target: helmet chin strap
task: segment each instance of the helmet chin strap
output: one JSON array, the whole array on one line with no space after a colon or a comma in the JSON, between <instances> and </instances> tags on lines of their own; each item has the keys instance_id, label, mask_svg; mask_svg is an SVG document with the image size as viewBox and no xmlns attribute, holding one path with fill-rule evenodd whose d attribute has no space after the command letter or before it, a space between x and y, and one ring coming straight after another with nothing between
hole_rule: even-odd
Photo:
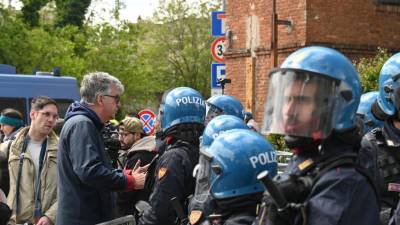
<instances>
[{"instance_id":1,"label":"helmet chin strap","mask_svg":"<svg viewBox=\"0 0 400 225\"><path fill-rule=\"evenodd\" d=\"M289 148L297 155L302 153L305 151L309 151L318 150L318 147L321 143L321 139L317 139L309 137L303 137L288 135L287 134L284 138L286 144L288 148Z\"/></svg>"},{"instance_id":2,"label":"helmet chin strap","mask_svg":"<svg viewBox=\"0 0 400 225\"><path fill-rule=\"evenodd\" d=\"M371 111L373 115L374 116L378 119L384 121L388 118L389 118L389 114L388 116L380 107L376 99L375 101L372 105L371 107Z\"/></svg>"},{"instance_id":3,"label":"helmet chin strap","mask_svg":"<svg viewBox=\"0 0 400 225\"><path fill-rule=\"evenodd\" d=\"M303 137L291 135L285 135L284 139L287 146L290 149L295 153L293 154L300 154L305 151L309 152L314 150L318 150L318 147L321 143L322 132L320 131L314 131L316 132L312 132L311 137ZM317 117L313 117L311 120L306 123L302 124L302 127L318 127L319 119L318 121Z\"/></svg>"}]
</instances>

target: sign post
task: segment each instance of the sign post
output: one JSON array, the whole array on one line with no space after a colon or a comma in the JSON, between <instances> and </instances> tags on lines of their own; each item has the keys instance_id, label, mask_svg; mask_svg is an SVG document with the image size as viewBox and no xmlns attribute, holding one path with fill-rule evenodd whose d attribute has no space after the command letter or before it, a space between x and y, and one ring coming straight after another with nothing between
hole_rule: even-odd
<instances>
[{"instance_id":1,"label":"sign post","mask_svg":"<svg viewBox=\"0 0 400 225\"><path fill-rule=\"evenodd\" d=\"M214 60L219 63L212 63L211 68L211 96L218 94L223 94L223 86L217 81L225 79L225 74L226 68L224 63L225 41L225 21L226 15L224 11L216 11L211 13L211 24L212 36L217 38L212 42L211 49L211 53Z\"/></svg>"}]
</instances>

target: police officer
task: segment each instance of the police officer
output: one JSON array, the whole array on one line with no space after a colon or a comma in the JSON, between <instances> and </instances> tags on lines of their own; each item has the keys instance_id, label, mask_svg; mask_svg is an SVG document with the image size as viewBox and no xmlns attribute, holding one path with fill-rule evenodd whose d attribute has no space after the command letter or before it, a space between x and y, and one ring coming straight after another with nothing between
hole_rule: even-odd
<instances>
[{"instance_id":1,"label":"police officer","mask_svg":"<svg viewBox=\"0 0 400 225\"><path fill-rule=\"evenodd\" d=\"M194 193L195 185L195 180L192 175L194 167L198 163L199 153L199 138L203 131L206 106L203 98L200 93L191 88L185 87L180 87L172 90L168 93L164 95L159 111L160 124L167 143L167 149L161 156L157 162L153 176L155 180L153 190L149 200L150 209L145 210L143 214L138 220L138 224L143 225L171 225L176 224L177 219L184 220L188 213L182 210L186 208L185 202L188 196ZM178 200L173 204L172 198Z\"/></svg>"},{"instance_id":2,"label":"police officer","mask_svg":"<svg viewBox=\"0 0 400 225\"><path fill-rule=\"evenodd\" d=\"M232 115L244 120L244 110L242 105L239 100L232 96L226 95L216 95L209 98L206 103L207 105L207 109L205 123L206 125L215 117L219 115Z\"/></svg>"},{"instance_id":3,"label":"police officer","mask_svg":"<svg viewBox=\"0 0 400 225\"><path fill-rule=\"evenodd\" d=\"M261 183L257 180L257 174L266 170L273 176L277 173L277 167L276 154L273 148L262 136L255 132L247 129L233 129L226 132L217 137L209 147L200 149L199 171L197 178L196 192L194 197L199 201L206 200L211 195L214 201L217 206L206 222L200 224L248 225L252 224L256 216L257 206L260 202L264 188ZM196 220L201 217L202 212L200 211L196 214L191 213L190 220L191 224L196 224Z\"/></svg>"},{"instance_id":4,"label":"police officer","mask_svg":"<svg viewBox=\"0 0 400 225\"><path fill-rule=\"evenodd\" d=\"M209 147L218 136L222 134L226 131L233 129L250 129L246 125L243 120L235 116L229 115L221 115L216 117L209 122L204 130L203 134L201 138L200 149L205 149ZM217 207L213 199L210 194L205 196L196 194L190 201L188 208L189 218L193 219L189 221L192 225L196 224L200 224L207 219L210 214L214 212ZM194 172L195 178L198 173L198 169L200 165L198 164ZM202 181L197 178L196 186ZM200 190L197 186L196 190Z\"/></svg>"},{"instance_id":5,"label":"police officer","mask_svg":"<svg viewBox=\"0 0 400 225\"><path fill-rule=\"evenodd\" d=\"M368 92L361 95L360 103L357 110L357 115L360 119L361 121L363 134L366 134L372 130L372 129L383 126L383 121L379 119L373 114L372 110L372 106L373 104L376 100L380 92L374 91L371 92Z\"/></svg>"},{"instance_id":6,"label":"police officer","mask_svg":"<svg viewBox=\"0 0 400 225\"><path fill-rule=\"evenodd\" d=\"M270 72L270 83L264 118L263 131L269 134L283 134L286 145L295 153L283 175L276 176L275 181L283 195L290 204L286 204L278 209L276 196L267 197L265 202L268 208L266 217L259 217L256 224L266 224L351 225L355 224L372 225L378 224L378 202L372 183L364 171L355 164L356 158L355 150L360 140L355 120L356 111L359 103L361 88L358 74L350 61L340 53L332 49L324 47L308 47L297 50L285 60L280 68Z\"/></svg>"},{"instance_id":7,"label":"police officer","mask_svg":"<svg viewBox=\"0 0 400 225\"><path fill-rule=\"evenodd\" d=\"M399 187L400 181L400 129L399 115L400 103L400 81L398 80L400 72L400 53L394 55L386 61L380 72L379 79L379 94L376 100L372 106L372 113L380 119L385 121L383 127L374 129L363 138L362 143L362 147L360 151L360 163L368 169L373 175L380 189L382 203L382 207L380 217L382 224L388 224L388 221L396 206L399 199L398 195L400 191Z\"/></svg>"}]
</instances>

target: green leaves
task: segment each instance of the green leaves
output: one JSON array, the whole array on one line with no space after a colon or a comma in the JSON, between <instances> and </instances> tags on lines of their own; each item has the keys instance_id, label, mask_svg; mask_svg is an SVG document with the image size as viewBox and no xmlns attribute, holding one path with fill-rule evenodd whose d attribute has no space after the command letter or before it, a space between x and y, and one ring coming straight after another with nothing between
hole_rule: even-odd
<instances>
[{"instance_id":1,"label":"green leaves","mask_svg":"<svg viewBox=\"0 0 400 225\"><path fill-rule=\"evenodd\" d=\"M378 90L378 86L379 74L381 69L383 65L390 56L386 49L380 48L378 48L377 53L373 58L363 58L359 60L359 61L355 63L356 68L359 72L362 85L364 94L366 92L377 90Z\"/></svg>"},{"instance_id":2,"label":"green leaves","mask_svg":"<svg viewBox=\"0 0 400 225\"><path fill-rule=\"evenodd\" d=\"M56 0L56 4L57 8L56 15L57 16L56 21L56 25L59 27L63 27L68 25L72 25L80 27L82 28L85 17L85 15L89 6L91 2L91 0Z\"/></svg>"},{"instance_id":3,"label":"green leaves","mask_svg":"<svg viewBox=\"0 0 400 225\"><path fill-rule=\"evenodd\" d=\"M83 72L84 64L83 60L75 55L75 44L73 41L57 35L58 31L57 29L54 33L50 33L41 28L35 28L31 29L19 19L10 16L6 16L0 26L0 55L1 62L16 66L18 73L31 74L34 68L44 71L50 71L56 66L62 66L62 74L79 74Z\"/></svg>"},{"instance_id":4,"label":"green leaves","mask_svg":"<svg viewBox=\"0 0 400 225\"><path fill-rule=\"evenodd\" d=\"M57 0L53 2L46 0L24 0L25 5L40 3L40 5L47 4L39 13L40 17L37 22L32 23L20 18L21 12L0 8L0 62L17 66L17 72L23 74L30 74L34 68L43 71L50 71L56 66L61 67L62 74L77 77L79 81L85 73L96 71L105 71L119 78L125 86L125 93L122 99L124 111L137 111L144 108L150 108L156 111L158 104L157 98L167 89L180 86L188 86L199 90L206 99L210 94L210 44L212 40L210 36L210 12L219 6L217 2L200 0L195 4L192 0L190 4L183 0L160 0L160 7L151 19L147 20L140 19L136 24L118 20L118 13L115 14L116 26L106 23L98 25L89 25L82 22L82 14L90 1L72 0L65 1ZM45 19L41 13L48 15Z\"/></svg>"},{"instance_id":5,"label":"green leaves","mask_svg":"<svg viewBox=\"0 0 400 225\"><path fill-rule=\"evenodd\" d=\"M161 86L168 88L179 86L188 86L199 90L207 98L210 94L210 67L211 63L210 48L210 44L212 39L209 34L210 32L210 15L213 5L208 5L200 1L196 4L188 2L184 0L172 0L168 1L160 1L160 6L157 12L154 14L153 21L158 26L152 26L153 34L157 34L150 37L154 44L146 47L149 59L161 60L159 66L154 68L158 78L161 79Z\"/></svg>"}]
</instances>

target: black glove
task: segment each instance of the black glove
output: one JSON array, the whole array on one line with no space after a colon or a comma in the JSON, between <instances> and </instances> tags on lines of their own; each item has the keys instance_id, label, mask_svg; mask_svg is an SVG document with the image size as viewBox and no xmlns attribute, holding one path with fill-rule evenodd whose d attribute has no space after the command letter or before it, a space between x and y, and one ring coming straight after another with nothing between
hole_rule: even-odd
<instances>
[{"instance_id":1,"label":"black glove","mask_svg":"<svg viewBox=\"0 0 400 225\"><path fill-rule=\"evenodd\" d=\"M267 220L266 224L269 225L290 225L294 224L295 219L297 215L297 210L295 210L288 208L281 212L278 212L277 206L273 203L271 202L267 204Z\"/></svg>"},{"instance_id":2,"label":"black glove","mask_svg":"<svg viewBox=\"0 0 400 225\"><path fill-rule=\"evenodd\" d=\"M0 225L6 225L8 222L11 216L11 211L7 204L6 204L2 202L0 202Z\"/></svg>"}]
</instances>

